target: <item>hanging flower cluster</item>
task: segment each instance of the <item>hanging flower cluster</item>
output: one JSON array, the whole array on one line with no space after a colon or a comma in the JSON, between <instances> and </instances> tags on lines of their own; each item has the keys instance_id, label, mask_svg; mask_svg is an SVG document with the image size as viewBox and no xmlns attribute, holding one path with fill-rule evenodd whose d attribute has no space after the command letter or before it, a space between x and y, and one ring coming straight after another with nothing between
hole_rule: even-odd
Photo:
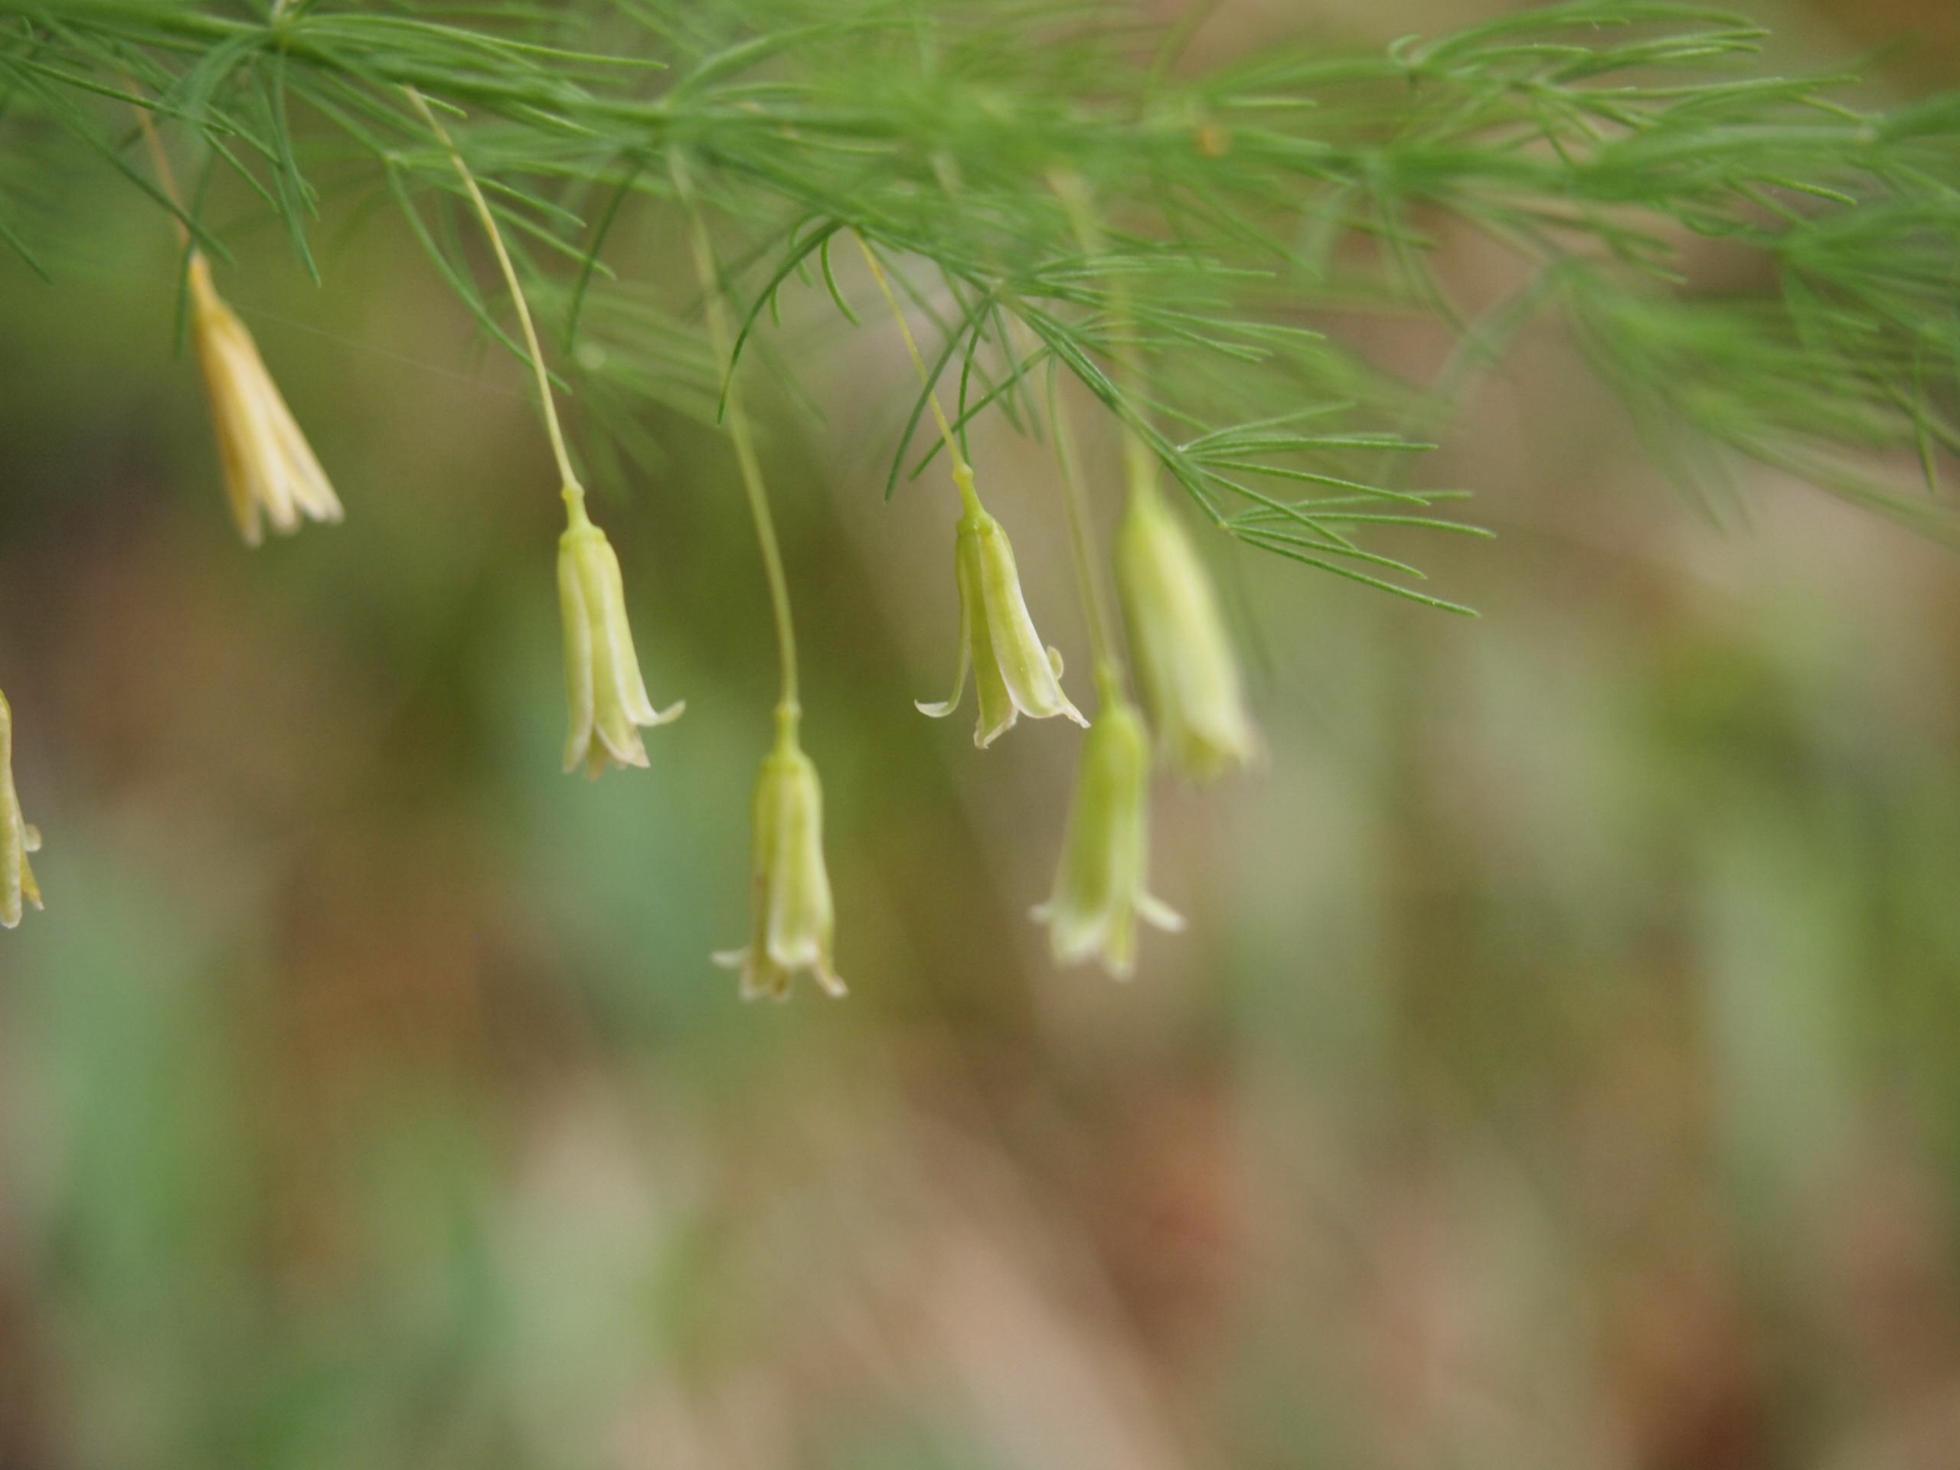
<instances>
[{"instance_id":1,"label":"hanging flower cluster","mask_svg":"<svg viewBox=\"0 0 1960 1470\"><path fill-rule=\"evenodd\" d=\"M1066 719L1087 729L1052 897L1035 910L1062 964L1095 958L1118 977L1132 972L1139 921L1170 931L1183 922L1146 888L1151 743L1143 712L1129 699L1111 637L1079 482L1056 408L1074 548L1089 614L1099 711L1092 725L1063 688L1063 659L1036 631L1006 529L982 504L971 468L928 382L960 502L953 563L961 624L951 696L917 708L936 719L956 712L970 678L979 708L973 741L984 750L1025 717ZM762 549L784 676L774 742L763 759L753 801L751 941L714 959L740 973L743 998L786 998L799 972L832 997L846 993L834 962L834 903L824 855L821 780L800 743L795 648L784 569L736 383L728 383L727 420ZM563 767L596 778L609 769L650 765L642 732L679 717L684 704L655 708L635 648L620 560L605 532L590 519L563 433L537 333L494 214L449 135L417 91L402 92L451 160L495 255L522 330L567 512L557 556L568 722ZM1164 761L1192 779L1208 780L1252 758L1258 746L1214 593L1198 555L1133 452L1131 493L1115 546L1117 578L1140 682ZM188 248L190 326L208 395L222 478L237 529L247 544L343 516L341 504L242 322L218 294L206 256ZM41 837L23 818L12 775L12 710L0 695L0 925L11 928L42 899L29 859ZM710 247L678 152L672 180L690 215L694 251L717 355L733 355ZM859 241L923 378L925 362L875 254ZM162 148L151 135L166 190L174 192Z\"/></svg>"}]
</instances>

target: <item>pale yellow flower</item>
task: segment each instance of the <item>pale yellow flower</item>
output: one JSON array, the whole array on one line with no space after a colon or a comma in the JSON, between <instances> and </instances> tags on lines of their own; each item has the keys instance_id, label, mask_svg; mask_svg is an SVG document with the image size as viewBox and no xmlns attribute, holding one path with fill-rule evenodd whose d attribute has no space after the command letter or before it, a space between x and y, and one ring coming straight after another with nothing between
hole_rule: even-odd
<instances>
[{"instance_id":1,"label":"pale yellow flower","mask_svg":"<svg viewBox=\"0 0 1960 1470\"><path fill-rule=\"evenodd\" d=\"M569 727L563 766L568 773L582 766L595 779L609 765L647 767L648 761L639 728L656 726L680 717L684 701L658 712L650 700L636 653L626 610L619 561L604 532L587 517L580 488L571 485L564 492L570 522L560 541L558 576L564 641Z\"/></svg>"},{"instance_id":2,"label":"pale yellow flower","mask_svg":"<svg viewBox=\"0 0 1960 1470\"><path fill-rule=\"evenodd\" d=\"M42 906L41 895L27 855L40 849L41 841L39 831L23 819L12 773L12 713L4 694L0 694L0 927L15 928L21 920L24 902L39 910Z\"/></svg>"},{"instance_id":3,"label":"pale yellow flower","mask_svg":"<svg viewBox=\"0 0 1960 1470\"><path fill-rule=\"evenodd\" d=\"M1116 541L1117 570L1139 682L1166 756L1180 772L1197 779L1210 779L1255 758L1259 739L1244 700L1238 666L1207 570L1181 524L1152 486L1134 489Z\"/></svg>"},{"instance_id":4,"label":"pale yellow flower","mask_svg":"<svg viewBox=\"0 0 1960 1470\"><path fill-rule=\"evenodd\" d=\"M917 702L917 709L933 718L951 715L961 702L971 666L979 707L974 742L983 749L1016 723L1020 713L1036 719L1064 716L1085 727L1088 723L1061 687L1062 660L1058 651L1044 644L1034 626L1022 590L1011 545L1002 525L981 506L973 487L971 469L961 464L955 470L965 507L956 532L956 581L962 615L955 683L951 696L941 703Z\"/></svg>"},{"instance_id":5,"label":"pale yellow flower","mask_svg":"<svg viewBox=\"0 0 1960 1470\"><path fill-rule=\"evenodd\" d=\"M1053 897L1033 911L1035 918L1049 925L1052 952L1059 963L1072 964L1097 956L1112 975L1125 979L1133 969L1138 918L1166 931L1182 929L1183 920L1147 891L1149 747L1143 720L1111 682L1104 690L1103 709L1086 737Z\"/></svg>"},{"instance_id":6,"label":"pale yellow flower","mask_svg":"<svg viewBox=\"0 0 1960 1470\"><path fill-rule=\"evenodd\" d=\"M826 993L841 998L847 991L833 964L833 900L823 854L821 789L815 767L797 743L795 709L779 710L777 741L763 764L753 807L753 925L751 942L742 949L715 954L716 964L741 971L741 997L787 999L795 971L807 970Z\"/></svg>"},{"instance_id":7,"label":"pale yellow flower","mask_svg":"<svg viewBox=\"0 0 1960 1470\"><path fill-rule=\"evenodd\" d=\"M265 367L249 331L215 291L206 259L193 253L189 268L193 334L206 383L229 502L239 530L248 545L260 545L265 521L280 535L295 532L305 519L338 523L344 513L328 480Z\"/></svg>"}]
</instances>

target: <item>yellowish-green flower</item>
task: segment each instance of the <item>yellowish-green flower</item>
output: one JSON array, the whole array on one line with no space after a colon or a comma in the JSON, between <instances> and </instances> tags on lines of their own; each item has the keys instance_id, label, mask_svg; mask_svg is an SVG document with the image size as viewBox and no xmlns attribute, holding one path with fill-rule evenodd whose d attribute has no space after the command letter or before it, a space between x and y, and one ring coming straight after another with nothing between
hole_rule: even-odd
<instances>
[{"instance_id":1,"label":"yellowish-green flower","mask_svg":"<svg viewBox=\"0 0 1960 1470\"><path fill-rule=\"evenodd\" d=\"M716 953L715 963L741 972L741 997L787 1000L795 972L806 969L827 994L842 997L847 989L833 966L834 907L823 854L821 788L815 767L798 745L796 708L787 705L778 711L776 744L763 763L753 809L753 929L750 944L739 950Z\"/></svg>"},{"instance_id":2,"label":"yellowish-green flower","mask_svg":"<svg viewBox=\"0 0 1960 1470\"><path fill-rule=\"evenodd\" d=\"M1104 685L1102 710L1086 737L1053 897L1033 911L1035 918L1049 925L1052 951L1058 963L1074 964L1095 955L1112 975L1125 979L1133 969L1138 918L1166 931L1182 929L1183 920L1147 891L1149 746L1142 718L1110 679Z\"/></svg>"},{"instance_id":3,"label":"yellowish-green flower","mask_svg":"<svg viewBox=\"0 0 1960 1470\"><path fill-rule=\"evenodd\" d=\"M1033 625L1020 584L1012 548L1002 525L982 507L975 491L970 468L961 463L954 472L965 503L956 538L956 578L961 610L961 628L955 684L951 696L941 703L916 702L921 712L938 719L954 713L961 701L971 665L979 706L974 743L983 749L1015 724L1020 713L1036 719L1064 716L1086 727L1088 723L1061 687L1062 660L1058 651L1044 644Z\"/></svg>"},{"instance_id":4,"label":"yellowish-green flower","mask_svg":"<svg viewBox=\"0 0 1960 1470\"><path fill-rule=\"evenodd\" d=\"M249 545L260 545L266 521L280 535L295 532L305 519L338 523L344 514L331 485L268 372L249 331L214 289L207 260L193 253L188 271L193 333L206 384L230 506L241 535Z\"/></svg>"},{"instance_id":5,"label":"yellowish-green flower","mask_svg":"<svg viewBox=\"0 0 1960 1470\"><path fill-rule=\"evenodd\" d=\"M604 532L587 517L582 490L575 484L564 489L569 523L559 542L558 577L564 638L569 727L563 766L568 773L582 766L595 779L609 765L646 767L648 762L640 730L673 720L683 712L684 702L657 712L649 697L635 651L625 606L620 563Z\"/></svg>"},{"instance_id":6,"label":"yellowish-green flower","mask_svg":"<svg viewBox=\"0 0 1960 1470\"><path fill-rule=\"evenodd\" d=\"M1135 487L1118 533L1116 554L1118 574L1139 681L1165 753L1178 771L1205 781L1252 760L1258 749L1258 736L1244 701L1239 670L1209 576L1188 535L1153 486Z\"/></svg>"},{"instance_id":7,"label":"yellowish-green flower","mask_svg":"<svg viewBox=\"0 0 1960 1470\"><path fill-rule=\"evenodd\" d=\"M12 713L4 694L0 694L0 927L15 928L23 915L23 901L39 910L42 906L41 895L27 855L40 849L41 841L38 831L23 819L12 774Z\"/></svg>"}]
</instances>

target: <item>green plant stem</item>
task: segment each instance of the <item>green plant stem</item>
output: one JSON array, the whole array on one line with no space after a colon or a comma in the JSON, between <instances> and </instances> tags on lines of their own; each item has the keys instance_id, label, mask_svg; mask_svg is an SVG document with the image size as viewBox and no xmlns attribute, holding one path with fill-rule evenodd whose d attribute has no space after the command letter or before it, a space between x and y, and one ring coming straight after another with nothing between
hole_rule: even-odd
<instances>
[{"instance_id":1,"label":"green plant stem","mask_svg":"<svg viewBox=\"0 0 1960 1470\"><path fill-rule=\"evenodd\" d=\"M1128 289L1119 272L1111 277L1107 289L1116 331L1111 351L1122 386L1138 405L1136 412L1141 414L1146 377L1141 360L1130 337L1135 322ZM1085 185L1074 175L1058 171L1050 176L1050 186L1062 203L1084 253L1093 261L1104 255L1104 239ZM1135 494L1157 494L1157 459L1137 426L1120 414L1128 480Z\"/></svg>"},{"instance_id":2,"label":"green plant stem","mask_svg":"<svg viewBox=\"0 0 1960 1470\"><path fill-rule=\"evenodd\" d=\"M873 277L890 309L924 388L951 464L953 477L966 509L977 512L980 508L971 467L965 459L930 376L930 370L882 264L864 238L853 231L853 236Z\"/></svg>"},{"instance_id":3,"label":"green plant stem","mask_svg":"<svg viewBox=\"0 0 1960 1470\"><path fill-rule=\"evenodd\" d=\"M1110 596L1095 549L1090 521L1088 493L1077 453L1073 431L1061 398L1057 376L1051 362L1049 376L1049 416L1063 482L1072 557L1088 630L1098 696L1104 705L1126 697L1123 665L1115 647L1113 632L1115 622Z\"/></svg>"},{"instance_id":4,"label":"green plant stem","mask_svg":"<svg viewBox=\"0 0 1960 1470\"><path fill-rule=\"evenodd\" d=\"M691 252L704 299L704 310L716 358L729 364L725 398L725 415L758 540L771 600L781 671L779 733L786 728L792 740L799 710L797 648L787 579L777 533L732 358L733 336L721 295L711 242L697 203L684 159L676 152L669 157L676 188L687 211Z\"/></svg>"},{"instance_id":5,"label":"green plant stem","mask_svg":"<svg viewBox=\"0 0 1960 1470\"><path fill-rule=\"evenodd\" d=\"M582 518L583 489L574 473L529 305L500 230L472 171L422 95L414 86L404 85L402 91L448 154L493 249L497 264L510 292L535 377L540 404L552 450L562 481L562 492L573 523Z\"/></svg>"},{"instance_id":6,"label":"green plant stem","mask_svg":"<svg viewBox=\"0 0 1960 1470\"><path fill-rule=\"evenodd\" d=\"M159 186L178 212L173 221L182 244L188 248L191 244L191 235L182 217L183 209L182 195L169 156L162 143L149 109L141 105L133 107L148 150L158 175ZM132 80L125 83L133 93L138 88Z\"/></svg>"}]
</instances>

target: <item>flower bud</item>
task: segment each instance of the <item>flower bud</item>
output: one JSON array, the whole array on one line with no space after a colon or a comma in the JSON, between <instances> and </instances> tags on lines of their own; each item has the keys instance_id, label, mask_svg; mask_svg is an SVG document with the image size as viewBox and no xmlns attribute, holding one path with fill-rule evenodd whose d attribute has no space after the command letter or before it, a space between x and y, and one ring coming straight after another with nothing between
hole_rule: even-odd
<instances>
[{"instance_id":1,"label":"flower bud","mask_svg":"<svg viewBox=\"0 0 1960 1470\"><path fill-rule=\"evenodd\" d=\"M746 948L714 954L716 964L741 971L741 998L788 999L794 972L807 969L826 993L841 998L847 989L833 968L832 951L834 920L832 897L823 855L821 788L815 768L797 741L795 708L779 709L777 745L764 760L755 796L753 815L753 935Z\"/></svg>"},{"instance_id":2,"label":"flower bud","mask_svg":"<svg viewBox=\"0 0 1960 1470\"><path fill-rule=\"evenodd\" d=\"M22 916L24 902L40 910L43 901L27 855L40 849L41 841L38 831L23 820L11 769L12 747L12 713L4 694L0 694L0 927L16 928Z\"/></svg>"},{"instance_id":3,"label":"flower bud","mask_svg":"<svg viewBox=\"0 0 1960 1470\"><path fill-rule=\"evenodd\" d=\"M569 485L564 492L570 524L559 540L558 578L564 639L569 728L563 767L568 773L582 766L595 779L609 764L644 767L649 763L639 729L672 721L684 711L684 701L657 712L650 700L635 652L625 606L620 565L604 532L587 518L581 488Z\"/></svg>"},{"instance_id":4,"label":"flower bud","mask_svg":"<svg viewBox=\"0 0 1960 1470\"><path fill-rule=\"evenodd\" d=\"M961 702L971 664L980 708L974 743L983 749L1015 724L1020 713L1038 719L1062 715L1085 727L1089 725L1061 688L1062 659L1058 651L1044 644L1036 631L1021 588L1012 548L1002 525L982 507L973 488L971 469L962 464L954 471L965 503L956 538L956 578L961 610L961 631L954 691L944 703L916 702L920 712L937 719L952 714Z\"/></svg>"},{"instance_id":5,"label":"flower bud","mask_svg":"<svg viewBox=\"0 0 1960 1470\"><path fill-rule=\"evenodd\" d=\"M1146 891L1149 756L1148 737L1138 711L1112 687L1105 690L1103 709L1085 740L1053 898L1033 911L1036 919L1049 924L1052 951L1058 963L1073 964L1095 955L1112 975L1125 979L1133 969L1137 918L1164 930L1182 929L1183 919Z\"/></svg>"},{"instance_id":6,"label":"flower bud","mask_svg":"<svg viewBox=\"0 0 1960 1470\"><path fill-rule=\"evenodd\" d=\"M229 502L239 530L247 545L260 545L265 520L281 535L297 531L304 517L323 522L340 522L344 513L328 480L265 367L249 331L215 291L207 260L194 252L188 265L193 334L206 383Z\"/></svg>"},{"instance_id":7,"label":"flower bud","mask_svg":"<svg viewBox=\"0 0 1960 1470\"><path fill-rule=\"evenodd\" d=\"M1259 738L1244 703L1239 672L1207 571L1184 530L1153 487L1134 490L1117 537L1117 570L1139 680L1166 755L1176 768L1193 779L1209 780L1254 758Z\"/></svg>"}]
</instances>

